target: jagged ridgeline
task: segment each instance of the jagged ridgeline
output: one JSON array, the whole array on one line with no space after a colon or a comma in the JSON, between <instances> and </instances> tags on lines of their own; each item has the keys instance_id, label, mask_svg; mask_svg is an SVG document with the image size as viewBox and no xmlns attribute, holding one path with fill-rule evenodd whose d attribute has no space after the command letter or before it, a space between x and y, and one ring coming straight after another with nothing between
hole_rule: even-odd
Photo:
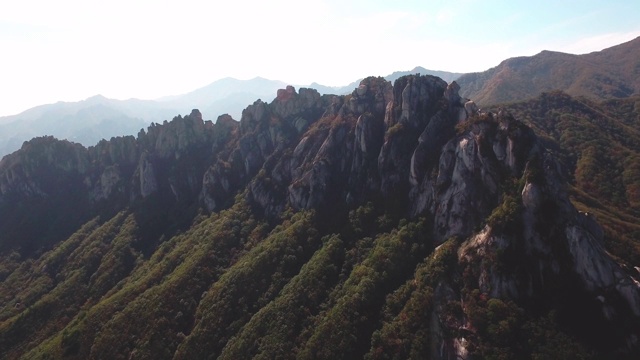
<instances>
[{"instance_id":1,"label":"jagged ridgeline","mask_svg":"<svg viewBox=\"0 0 640 360\"><path fill-rule=\"evenodd\" d=\"M10 359L359 359L416 359L487 358L504 359L633 358L639 356L640 292L636 272L620 266L603 250L603 232L592 216L577 211L567 197L557 161L545 149L532 130L506 112L484 113L458 96L458 87L433 76L404 76L392 84L381 78L366 78L350 96L321 96L313 89L281 89L272 104L257 101L244 110L240 123L222 115L215 124L203 120L198 110L130 137L114 138L89 148L51 138L34 139L0 162L0 357Z\"/></svg>"}]
</instances>

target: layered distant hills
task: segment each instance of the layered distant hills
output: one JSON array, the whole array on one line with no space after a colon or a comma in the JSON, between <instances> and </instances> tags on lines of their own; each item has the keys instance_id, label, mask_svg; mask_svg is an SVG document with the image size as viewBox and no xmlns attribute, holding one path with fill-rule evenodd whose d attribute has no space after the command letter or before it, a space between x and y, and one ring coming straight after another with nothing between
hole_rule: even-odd
<instances>
[{"instance_id":1,"label":"layered distant hills","mask_svg":"<svg viewBox=\"0 0 640 360\"><path fill-rule=\"evenodd\" d=\"M37 136L52 135L61 139L66 139L88 145L92 145L105 138L137 133L141 129L149 124L144 119L169 117L176 113L176 109L160 108L155 102L131 99L124 101L108 99L98 95L79 102L67 103L63 102L35 107L17 115L0 118L0 157L21 148L23 142Z\"/></svg>"},{"instance_id":2,"label":"layered distant hills","mask_svg":"<svg viewBox=\"0 0 640 360\"><path fill-rule=\"evenodd\" d=\"M200 110L205 118L210 119L216 119L219 115L228 114L239 121L243 109L248 105L259 99L266 101L272 100L277 90L286 87L288 84L281 81L257 77L249 80L240 80L232 78L223 78L203 87L182 95L165 97L157 100L159 105L172 107L179 109L181 114L188 114L192 109L196 108Z\"/></svg>"},{"instance_id":3,"label":"layered distant hills","mask_svg":"<svg viewBox=\"0 0 640 360\"><path fill-rule=\"evenodd\" d=\"M189 93L155 100L114 100L98 95L79 102L63 102L35 107L19 114L0 118L0 157L19 149L23 142L37 136L51 135L60 138L80 143L86 146L94 145L102 139L108 139L113 136L134 135L150 124L172 119L176 114L188 114L194 108L200 108L207 118L214 119L219 115L226 113L230 114L236 119L240 118L242 109L257 99L272 99L277 90L285 86L282 82L259 78L244 80L225 78Z\"/></svg>"},{"instance_id":4,"label":"layered distant hills","mask_svg":"<svg viewBox=\"0 0 640 360\"><path fill-rule=\"evenodd\" d=\"M348 95L323 95L312 89L280 88L272 102L256 101L245 109L239 122L225 115L209 123L198 110L140 131L136 136L116 137L89 147L51 137L37 137L0 161L0 355L7 359L273 359L438 359L467 358L540 359L637 358L640 353L640 274L638 270L638 124L636 98L599 104L557 92L490 112L479 112L458 94L459 87L434 76L408 75L391 82L375 77L366 78Z\"/></svg>"},{"instance_id":5,"label":"layered distant hills","mask_svg":"<svg viewBox=\"0 0 640 360\"><path fill-rule=\"evenodd\" d=\"M224 78L189 93L152 100L115 100L97 96L78 102L43 105L12 116L0 117L0 157L18 149L24 141L36 136L51 135L90 146L100 140L119 135L131 135L153 122L160 123L171 118L176 114L187 114L194 108L198 108L206 119L214 119L223 114L230 114L236 121L240 119L242 110L249 104L258 99L269 101L277 90L289 85L281 81L258 78L247 80ZM448 82L456 80L461 87L461 95L483 106L532 98L546 91L561 90L572 96L583 96L596 100L627 97L640 92L640 38L601 51L583 55L577 55L546 51L531 57L518 57L505 60L499 65L484 72L464 74L430 70L420 67L407 71L398 71L384 77L390 82L404 75L419 74L437 76ZM314 88L322 94L346 95L359 85L360 79L344 86L327 86L316 83L303 87Z\"/></svg>"},{"instance_id":6,"label":"layered distant hills","mask_svg":"<svg viewBox=\"0 0 640 360\"><path fill-rule=\"evenodd\" d=\"M596 100L619 98L640 94L640 37L628 42L597 52L581 55L575 55L557 52L545 51L530 57L519 57L507 59L495 67L484 72L465 74L457 80L461 87L461 95L472 99L480 105L487 105L521 100L534 97L542 92L554 90L561 90L572 96L582 96Z\"/></svg>"},{"instance_id":7,"label":"layered distant hills","mask_svg":"<svg viewBox=\"0 0 640 360\"><path fill-rule=\"evenodd\" d=\"M65 139L89 146L94 145L102 139L108 139L114 136L133 135L153 122L158 123L169 120L177 114L188 114L194 108L198 108L206 119L214 119L223 114L229 114L236 120L240 120L242 111L248 105L259 99L266 101L272 100L278 89L284 88L287 84L281 81L257 77L249 80L240 80L232 78L220 79L206 86L185 94L165 97L155 100L114 100L98 95L79 102L63 102L35 107L16 115L0 117L0 157L19 149L23 142L37 136L50 135L60 139ZM452 81L461 74L427 70L419 66L410 71L396 72L386 77L390 82L403 75L420 73L439 76L448 81ZM322 94L346 95L359 85L359 80L348 85L340 87L330 87L315 83L305 87L315 88Z\"/></svg>"},{"instance_id":8,"label":"layered distant hills","mask_svg":"<svg viewBox=\"0 0 640 360\"><path fill-rule=\"evenodd\" d=\"M239 120L225 114L212 121L195 109L166 121L156 121L131 135L113 137L88 146L48 136L33 138L0 161L0 359L636 359L640 358L640 103L637 40L585 56L545 52L532 57L511 59L484 73L464 75L452 82L458 74L418 75L423 69L360 81L344 96L340 87L297 88L259 78L247 93L273 100L256 100L242 110ZM96 97L77 103L35 108L25 113L34 125L56 115L72 123L98 123L104 116L137 124L145 115L166 116L162 111L185 113L184 106L212 106L208 98L242 99L242 81L227 79L180 97L162 98L163 109L135 100L123 102ZM462 95L476 92L484 111Z\"/></svg>"}]
</instances>

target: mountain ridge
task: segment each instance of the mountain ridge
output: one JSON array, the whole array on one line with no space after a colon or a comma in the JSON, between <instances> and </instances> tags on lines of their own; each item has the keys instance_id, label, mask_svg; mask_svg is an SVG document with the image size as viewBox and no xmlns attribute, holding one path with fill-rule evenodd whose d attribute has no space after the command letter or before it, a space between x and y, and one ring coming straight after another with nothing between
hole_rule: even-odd
<instances>
[{"instance_id":1,"label":"mountain ridge","mask_svg":"<svg viewBox=\"0 0 640 360\"><path fill-rule=\"evenodd\" d=\"M23 142L37 136L51 135L82 143L85 147L93 145L102 139L108 139L113 136L134 135L142 128L153 122L160 123L171 118L176 114L187 114L194 108L198 108L207 119L216 119L219 115L228 114L238 121L241 117L243 108L259 99L271 101L278 90L289 85L281 81L257 77L247 80L239 80L229 76L184 94L163 97L155 100L144 100L136 99L120 100L110 99L98 94L77 102L60 102L38 106L24 111L19 114L0 117L0 157L8 154L20 148ZM329 87L316 84L321 93L332 93L346 95L359 85L359 80L348 85L340 87ZM104 114L100 115L98 111L94 111L94 117L83 118L82 112L94 105L102 105ZM409 72L397 72L392 75L396 78L401 74L421 72L425 74L431 71L418 67ZM436 72L441 75L450 74L445 72Z\"/></svg>"},{"instance_id":2,"label":"mountain ridge","mask_svg":"<svg viewBox=\"0 0 640 360\"><path fill-rule=\"evenodd\" d=\"M397 71L386 77L392 81L403 75L419 73L439 76L448 82L458 79L463 89L462 96L473 99L481 106L532 98L544 91L563 90L574 96L584 96L595 99L619 98L637 94L640 87L640 64L635 60L639 57L640 37L630 41L600 51L587 54L577 55L545 50L531 57L518 57L504 60L501 64L484 72L464 74L428 70L421 67L408 71ZM111 122L110 129L99 129L89 136L82 134L93 132L85 128L76 133L71 129L62 132L54 128L43 133L34 125L36 119L44 116L43 112L60 103L39 106L15 115L0 117L3 136L0 140L0 156L18 149L23 142L34 136L50 135L77 140L87 146L95 144L96 140L117 135L134 135L137 131L138 119L143 119L142 125L167 120L177 113L186 114L193 108L199 108L207 118L215 119L220 114L229 113L236 119L240 118L242 109L258 98L269 101L278 88L283 88L285 84L276 80L265 86L263 78L257 77L251 80L241 80L226 78L217 81L232 82L238 91L228 91L222 96L221 90L211 89L217 95L207 92L216 82L185 94L160 98L162 105L153 104L146 100L130 99L115 107L124 114L117 119L102 119L104 123ZM314 83L321 93L348 94L359 84L360 80L342 87L330 87ZM261 80L263 90L245 92L246 88L256 87L248 84L254 80ZM46 114L47 120L57 122L64 121L58 116ZM27 116L29 125L19 125L17 120ZM150 108L142 111L139 107L146 103Z\"/></svg>"},{"instance_id":3,"label":"mountain ridge","mask_svg":"<svg viewBox=\"0 0 640 360\"><path fill-rule=\"evenodd\" d=\"M560 166L533 131L506 111L480 112L459 95L459 85L432 76L408 75L391 82L376 77L365 78L349 96L323 95L312 89L281 88L270 103L258 100L244 110L240 123L225 115L210 123L197 110L131 136L104 141L91 148L49 138L38 138L0 161L0 212L13 215L10 222L0 216L3 267L0 294L6 305L0 313L0 346L5 357L90 359L116 355L125 358L187 358L314 357L318 358L453 357L634 357L638 352L640 290L635 273L620 266L603 250L603 231L591 215L576 210L566 194ZM22 264L15 252L35 229L46 234L57 229L57 237L38 251L39 235L30 235L34 247L22 255L34 261ZM69 228L55 229L56 221L33 213L66 216ZM79 199L58 206L74 192ZM15 206L27 200L42 207Z\"/></svg>"},{"instance_id":4,"label":"mountain ridge","mask_svg":"<svg viewBox=\"0 0 640 360\"><path fill-rule=\"evenodd\" d=\"M640 262L640 238L638 198L640 156L638 155L640 139L640 105L638 96L622 99L615 99L599 102L581 97L573 97L561 91L553 91L529 100L501 105L537 132L546 147L551 150L564 166L563 175L571 185L570 190L572 200L577 207L596 216L605 229L607 250L619 259L624 259L627 265L632 267Z\"/></svg>"},{"instance_id":5,"label":"mountain ridge","mask_svg":"<svg viewBox=\"0 0 640 360\"><path fill-rule=\"evenodd\" d=\"M640 64L637 60L640 56L640 37L630 41L599 51L581 55L576 55L545 50L533 56L512 58L502 61L499 65L484 72L466 74L457 79L463 89L462 96L472 98L479 104L484 106L532 98L545 91L562 90L573 96L583 96L597 100L626 97L640 93Z\"/></svg>"}]
</instances>

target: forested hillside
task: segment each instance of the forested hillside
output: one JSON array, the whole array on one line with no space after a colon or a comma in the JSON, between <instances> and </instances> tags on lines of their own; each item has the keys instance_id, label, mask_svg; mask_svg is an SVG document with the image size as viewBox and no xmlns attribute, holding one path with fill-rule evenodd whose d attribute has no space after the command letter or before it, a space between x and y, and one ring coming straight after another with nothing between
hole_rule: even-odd
<instances>
[{"instance_id":1,"label":"forested hillside","mask_svg":"<svg viewBox=\"0 0 640 360\"><path fill-rule=\"evenodd\" d=\"M569 189L572 200L580 210L591 212L605 228L606 238L607 249L631 266L640 265L640 97L636 97L598 102L583 98L573 98L563 92L557 91L544 94L530 101L509 104L504 107L535 130L539 135L547 148L551 149L565 167L565 176L571 185Z\"/></svg>"},{"instance_id":2,"label":"forested hillside","mask_svg":"<svg viewBox=\"0 0 640 360\"><path fill-rule=\"evenodd\" d=\"M543 92L561 90L573 96L579 96L598 101L613 99L622 99L640 94L640 37L633 40L600 51L579 55L548 51L543 51L533 56L525 56L506 59L497 66L483 72L464 74L457 80L462 88L461 95L472 99L482 106L487 106L501 103L526 100L536 97Z\"/></svg>"},{"instance_id":3,"label":"forested hillside","mask_svg":"<svg viewBox=\"0 0 640 360\"><path fill-rule=\"evenodd\" d=\"M483 113L458 95L459 87L432 76L411 75L389 82L381 78L366 78L349 96L320 95L316 90L287 87L270 103L258 101L246 108L239 123L224 115L214 123L203 120L199 111L153 126L133 137L114 138L89 148L48 137L34 139L0 162L0 357L10 359L289 359L408 359L491 358L498 359L637 358L640 354L640 291L637 267L638 243L634 225L638 202L633 173L625 175L627 157L637 152L635 139L618 136L637 129L637 107L626 102L595 104L557 94ZM624 190L593 180L596 175L618 179ZM609 142L616 151L600 161L599 143ZM623 161L623 173L614 163ZM593 157L587 143L594 142Z\"/></svg>"}]
</instances>

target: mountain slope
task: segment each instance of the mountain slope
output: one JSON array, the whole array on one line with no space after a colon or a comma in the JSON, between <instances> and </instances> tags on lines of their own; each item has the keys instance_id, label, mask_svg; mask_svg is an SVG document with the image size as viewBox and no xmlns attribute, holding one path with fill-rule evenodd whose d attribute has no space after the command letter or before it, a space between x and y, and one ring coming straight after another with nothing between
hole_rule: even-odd
<instances>
[{"instance_id":1,"label":"mountain slope","mask_svg":"<svg viewBox=\"0 0 640 360\"><path fill-rule=\"evenodd\" d=\"M63 230L47 243L39 242L50 226L40 226L40 235L29 234L33 226L15 227L11 237L0 231L2 262L0 350L5 358L135 359L252 358L464 358L634 357L639 352L640 296L636 273L619 265L603 250L603 231L590 215L578 212L567 197L558 164L533 131L507 113L467 113L457 87L433 76L401 76L393 85L381 78L367 78L348 96L323 96L311 89L282 88L272 103L257 101L246 109L239 123L222 116L215 124L204 122L198 111L140 133L137 138L117 138L89 149L48 138L32 141L47 144L48 151L20 151L0 161L0 210L4 215L24 202L56 201L54 195L67 190L46 182L49 172L79 180L74 189L84 200L82 226ZM42 218L25 211L13 217L19 225ZM58 208L61 216L77 208ZM21 247L27 240L30 252Z\"/></svg>"},{"instance_id":2,"label":"mountain slope","mask_svg":"<svg viewBox=\"0 0 640 360\"><path fill-rule=\"evenodd\" d=\"M513 58L505 60L497 66L484 72L465 74L457 80L463 89L462 96L473 99L482 106L521 100L534 97L542 92L554 90L562 90L573 96L583 96L598 100L626 97L640 93L640 37L628 42L597 52L581 55L575 55L548 51L544 51L534 56Z\"/></svg>"},{"instance_id":3,"label":"mountain slope","mask_svg":"<svg viewBox=\"0 0 640 360\"><path fill-rule=\"evenodd\" d=\"M574 187L571 192L573 201L582 209L596 215L605 228L608 250L631 265L636 266L640 263L640 175L640 97L597 102L583 98L573 98L565 93L557 91L543 94L528 101L508 104L504 107L537 131L541 135L546 146L554 151L566 168L565 176Z\"/></svg>"},{"instance_id":4,"label":"mountain slope","mask_svg":"<svg viewBox=\"0 0 640 360\"><path fill-rule=\"evenodd\" d=\"M158 106L155 102L132 99L123 101L110 99L98 95L79 102L63 102L35 107L17 115L3 117L0 123L0 157L19 149L24 142L34 137L48 135L80 143L86 146L95 145L98 141L116 136L133 135L153 121L159 122L176 114L176 109Z\"/></svg>"}]
</instances>

